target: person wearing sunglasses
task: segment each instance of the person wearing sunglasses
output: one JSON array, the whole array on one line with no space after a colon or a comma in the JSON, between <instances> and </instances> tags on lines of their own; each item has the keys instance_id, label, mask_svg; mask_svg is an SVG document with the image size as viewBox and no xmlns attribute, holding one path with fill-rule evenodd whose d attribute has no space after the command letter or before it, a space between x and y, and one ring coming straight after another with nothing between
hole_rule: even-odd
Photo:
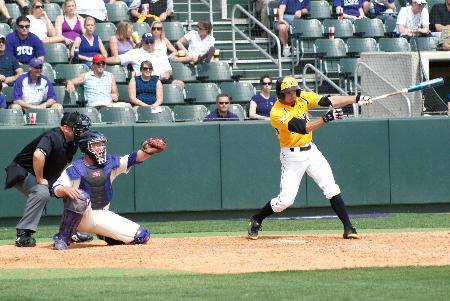
<instances>
[{"instance_id":1,"label":"person wearing sunglasses","mask_svg":"<svg viewBox=\"0 0 450 301\"><path fill-rule=\"evenodd\" d=\"M19 75L23 73L23 69L22 69L14 56L9 55L5 53L6 43L6 39L4 35L0 34L0 88L7 86L12 86Z\"/></svg>"},{"instance_id":2,"label":"person wearing sunglasses","mask_svg":"<svg viewBox=\"0 0 450 301\"><path fill-rule=\"evenodd\" d=\"M230 105L230 97L226 94L221 94L217 95L216 99L216 103L217 109L213 111L205 117L203 121L207 122L210 121L239 121L239 117L235 114L229 111Z\"/></svg>"},{"instance_id":3,"label":"person wearing sunglasses","mask_svg":"<svg viewBox=\"0 0 450 301\"><path fill-rule=\"evenodd\" d=\"M29 63L29 71L19 76L14 84L12 98L13 104L10 105L12 109L37 109L54 108L63 113L63 109L62 105L56 102L57 97L51 82L46 76L42 75L43 61L34 57Z\"/></svg>"},{"instance_id":4,"label":"person wearing sunglasses","mask_svg":"<svg viewBox=\"0 0 450 301\"><path fill-rule=\"evenodd\" d=\"M173 61L178 62L189 63L196 64L200 62L209 63L214 55L215 49L214 50L215 38L211 35L212 29L212 24L208 21L199 21L197 25L197 30L192 30L188 32L182 37L178 40L176 44L177 48L185 53L185 56L177 56L173 57ZM185 44L189 44L188 49L186 49Z\"/></svg>"},{"instance_id":5,"label":"person wearing sunglasses","mask_svg":"<svg viewBox=\"0 0 450 301\"><path fill-rule=\"evenodd\" d=\"M249 116L251 119L266 120L270 120L270 111L276 100L275 96L271 95L272 83L272 77L268 74L261 76L260 80L261 88L261 92L253 96L250 101L249 110Z\"/></svg>"},{"instance_id":6,"label":"person wearing sunglasses","mask_svg":"<svg viewBox=\"0 0 450 301\"><path fill-rule=\"evenodd\" d=\"M133 29L131 23L127 21L120 21L117 26L116 33L110 36L109 40L109 44L111 56L116 56L120 54L123 54L135 48L136 44L132 38L132 33Z\"/></svg>"},{"instance_id":7,"label":"person wearing sunglasses","mask_svg":"<svg viewBox=\"0 0 450 301\"><path fill-rule=\"evenodd\" d=\"M131 21L135 22L141 17L145 17L145 22L147 22L150 26L155 19L155 17L148 17L149 13L150 14L157 17L162 22L169 21L174 11L174 7L173 0L133 0L129 6L129 13L131 17Z\"/></svg>"},{"instance_id":8,"label":"person wearing sunglasses","mask_svg":"<svg viewBox=\"0 0 450 301\"><path fill-rule=\"evenodd\" d=\"M143 61L140 68L141 74L138 76L131 78L129 83L128 90L129 97L135 111L141 106L149 106L156 111L161 105L163 101L163 87L161 82L158 76L152 75L153 67L151 61Z\"/></svg>"},{"instance_id":9,"label":"person wearing sunglasses","mask_svg":"<svg viewBox=\"0 0 450 301\"><path fill-rule=\"evenodd\" d=\"M170 55L175 55L177 52L176 48L172 45L172 44L165 36L164 29L163 25L161 21L154 21L151 25L151 32L154 38L155 47L155 51L165 55L166 55L169 51Z\"/></svg>"},{"instance_id":10,"label":"person wearing sunglasses","mask_svg":"<svg viewBox=\"0 0 450 301\"><path fill-rule=\"evenodd\" d=\"M15 57L17 61L23 64L29 64L32 58L37 58L44 62L45 50L42 41L34 34L29 32L30 26L30 22L27 17L22 15L16 19L16 30L8 34L6 38L6 48L5 53Z\"/></svg>"}]
</instances>

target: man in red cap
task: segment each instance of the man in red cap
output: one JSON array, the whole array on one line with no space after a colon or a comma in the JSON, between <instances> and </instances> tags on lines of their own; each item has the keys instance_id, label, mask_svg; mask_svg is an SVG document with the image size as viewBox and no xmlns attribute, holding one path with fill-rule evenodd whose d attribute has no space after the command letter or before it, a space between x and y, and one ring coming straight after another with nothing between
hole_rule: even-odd
<instances>
[{"instance_id":1,"label":"man in red cap","mask_svg":"<svg viewBox=\"0 0 450 301\"><path fill-rule=\"evenodd\" d=\"M91 67L91 71L84 73L73 79L67 81L67 91L71 92L75 90L75 86L83 84L84 90L84 98L88 107L94 107L98 109L105 106L112 107L110 106L121 107L131 107L130 103L118 102L118 91L115 78L113 74L105 70L106 57L101 54L96 54L93 58L93 63Z\"/></svg>"}]
</instances>

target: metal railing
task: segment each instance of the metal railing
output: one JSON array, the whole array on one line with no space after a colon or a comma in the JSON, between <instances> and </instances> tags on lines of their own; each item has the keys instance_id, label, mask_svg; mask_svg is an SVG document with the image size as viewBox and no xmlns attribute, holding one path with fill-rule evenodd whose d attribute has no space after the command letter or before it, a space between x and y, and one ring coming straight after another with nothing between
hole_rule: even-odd
<instances>
[{"instance_id":1,"label":"metal railing","mask_svg":"<svg viewBox=\"0 0 450 301\"><path fill-rule=\"evenodd\" d=\"M263 54L267 58L273 62L278 68L279 76L282 76L281 48L280 39L269 29L265 26L251 14L240 5L236 3L233 7L231 15L232 25L232 42L233 56L232 60L233 64L233 68L237 68L237 62L238 60L236 52L236 32L251 44ZM270 54L236 26L236 20L235 15L236 11L239 11L245 15L257 25L264 31L266 32L268 36L272 37L276 43L277 49L277 55L278 59L273 58Z\"/></svg>"},{"instance_id":2,"label":"metal railing","mask_svg":"<svg viewBox=\"0 0 450 301\"><path fill-rule=\"evenodd\" d=\"M212 1L214 0L199 0L208 7L209 7L209 19L212 25L213 23L213 8ZM194 23L192 19L192 10L191 6L192 1L190 0L188 0L188 21L187 19L188 25L188 29L191 30L192 28L192 23ZM225 3L226 5L226 0Z\"/></svg>"}]
</instances>

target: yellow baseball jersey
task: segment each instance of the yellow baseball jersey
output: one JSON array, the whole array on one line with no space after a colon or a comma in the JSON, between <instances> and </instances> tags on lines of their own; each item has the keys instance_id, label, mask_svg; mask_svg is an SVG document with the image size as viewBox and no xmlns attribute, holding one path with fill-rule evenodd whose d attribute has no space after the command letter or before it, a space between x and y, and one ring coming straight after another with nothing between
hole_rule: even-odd
<instances>
[{"instance_id":1,"label":"yellow baseball jersey","mask_svg":"<svg viewBox=\"0 0 450 301\"><path fill-rule=\"evenodd\" d=\"M288 126L289 121L293 118L305 119L307 122L311 119L309 117L308 108L317 107L319 100L323 97L314 92L309 92L301 91L300 97L297 98L294 106L286 105L277 100L270 112L270 119L272 127L273 127L280 142L280 147L291 147L304 146L310 143L312 139L312 132L305 134L301 134L289 131Z\"/></svg>"}]
</instances>

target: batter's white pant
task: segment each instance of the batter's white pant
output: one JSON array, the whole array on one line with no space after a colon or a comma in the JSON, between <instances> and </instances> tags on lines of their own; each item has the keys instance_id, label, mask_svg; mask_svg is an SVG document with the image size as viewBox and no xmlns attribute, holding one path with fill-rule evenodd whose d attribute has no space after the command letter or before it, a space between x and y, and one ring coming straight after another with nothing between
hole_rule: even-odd
<instances>
[{"instance_id":1,"label":"batter's white pant","mask_svg":"<svg viewBox=\"0 0 450 301\"><path fill-rule=\"evenodd\" d=\"M78 227L78 230L84 232L92 233L103 236L112 238L116 240L122 241L125 243L131 243L134 239L136 233L140 225L121 216L107 209L94 210L89 206L87 210L84 213L81 221Z\"/></svg>"},{"instance_id":2,"label":"batter's white pant","mask_svg":"<svg viewBox=\"0 0 450 301\"><path fill-rule=\"evenodd\" d=\"M328 162L322 154L312 142L311 149L307 151L300 151L300 147L295 147L293 152L290 148L281 148L280 154L281 170L280 191L279 195L271 200L271 206L274 212L281 212L293 204L297 195L301 180L305 172L309 175L322 190L325 197L329 199L341 192L339 187L335 182L331 168Z\"/></svg>"}]
</instances>

